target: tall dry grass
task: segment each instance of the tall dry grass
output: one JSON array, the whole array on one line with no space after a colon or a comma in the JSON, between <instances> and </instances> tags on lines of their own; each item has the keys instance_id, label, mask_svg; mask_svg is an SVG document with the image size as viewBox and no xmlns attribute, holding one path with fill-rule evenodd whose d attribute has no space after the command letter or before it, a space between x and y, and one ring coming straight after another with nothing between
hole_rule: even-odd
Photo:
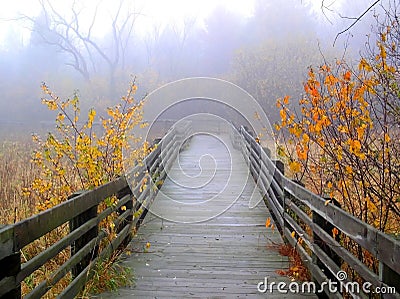
<instances>
[{"instance_id":1,"label":"tall dry grass","mask_svg":"<svg viewBox=\"0 0 400 299\"><path fill-rule=\"evenodd\" d=\"M0 225L9 225L27 218L38 212L38 202L28 191L28 187L33 180L40 175L40 170L35 164L31 162L31 158L35 145L31 140L30 134L22 130L17 131L13 130L8 134L6 128L0 128ZM114 255L110 260L99 266L94 279L88 283L87 287L81 294L81 298L88 298L90 294L101 292L116 288L122 284L127 285L131 283L132 277L129 270L115 264L118 260L118 255ZM21 286L23 295L27 294L45 279L50 279L53 272L70 258L70 248L68 247L29 276L22 282ZM24 263L37 255L69 233L69 227L67 223L28 245L21 250L21 262ZM69 273L46 294L43 298L54 298L71 282L71 274ZM122 282L110 285L109 281L117 281Z\"/></svg>"},{"instance_id":2,"label":"tall dry grass","mask_svg":"<svg viewBox=\"0 0 400 299\"><path fill-rule=\"evenodd\" d=\"M0 224L11 224L28 217L34 214L35 204L30 197L23 193L24 188L28 186L34 177L39 173L39 169L30 162L31 158L31 150L33 146L32 142L29 141L28 138L22 137L20 141L10 140L4 140L0 141Z\"/></svg>"},{"instance_id":3,"label":"tall dry grass","mask_svg":"<svg viewBox=\"0 0 400 299\"><path fill-rule=\"evenodd\" d=\"M37 202L29 194L27 189L30 184L40 173L40 169L31 162L31 156L35 145L30 139L29 133L23 132L18 126L17 130L10 130L8 135L4 126L0 133L0 220L0 224L7 225L20 221L33 215L37 212ZM27 294L44 279L50 278L52 272L58 267L57 265L67 260L70 257L69 248L62 252L28 277L22 283L22 294ZM64 227L59 228L32 243L21 250L21 263L26 262L47 248L52 244L68 233L68 228L65 224ZM58 290L62 289L67 285L71 278L70 276L66 276L54 289L54 291L48 293L44 298L54 298ZM13 129L9 125L7 129Z\"/></svg>"}]
</instances>

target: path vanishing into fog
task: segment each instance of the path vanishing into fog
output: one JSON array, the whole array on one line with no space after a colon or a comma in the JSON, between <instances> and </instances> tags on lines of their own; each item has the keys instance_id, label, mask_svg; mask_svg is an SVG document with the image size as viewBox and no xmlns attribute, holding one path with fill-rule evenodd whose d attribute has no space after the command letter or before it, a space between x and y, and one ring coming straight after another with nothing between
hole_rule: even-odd
<instances>
[{"instance_id":1,"label":"path vanishing into fog","mask_svg":"<svg viewBox=\"0 0 400 299\"><path fill-rule=\"evenodd\" d=\"M278 254L270 245L283 243L282 239L277 230L266 229L265 222L270 215L253 180L248 178L248 168L240 151L233 148L228 136L196 135L178 157L172 166L169 178L165 181L139 231L132 241L129 249L131 254L124 262L125 266L131 267L135 277L135 286L120 289L117 293L101 294L97 298L181 298L186 297L209 298L234 298L253 297L298 298L299 294L280 294L276 290L268 295L259 293L256 286L268 276L268 281L291 283L289 278L278 275L276 270L289 268L288 259ZM257 204L254 208L249 208L249 201ZM150 248L145 249L147 243L151 244ZM203 153L211 154L213 159Z\"/></svg>"}]
</instances>

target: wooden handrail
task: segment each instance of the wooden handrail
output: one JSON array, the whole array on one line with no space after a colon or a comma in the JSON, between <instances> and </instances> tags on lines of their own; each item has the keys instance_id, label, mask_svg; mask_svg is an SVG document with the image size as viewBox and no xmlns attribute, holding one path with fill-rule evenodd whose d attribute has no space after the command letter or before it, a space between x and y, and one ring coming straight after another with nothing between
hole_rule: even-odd
<instances>
[{"instance_id":1,"label":"wooden handrail","mask_svg":"<svg viewBox=\"0 0 400 299\"><path fill-rule=\"evenodd\" d=\"M400 298L400 241L380 231L350 214L332 203L327 204L327 200L313 193L298 183L287 178L276 166L277 162L270 159L265 151L245 128L241 127L239 132L235 133L241 137L242 143L240 147L256 182L259 188L264 195L264 199L280 227L281 232L289 243L296 248L313 277L320 285L329 279L335 280L337 272L341 269L341 259L345 262L365 281L369 282L375 287L396 287L396 294L382 294L382 298ZM348 237L370 253L374 258L380 262L380 273L375 273L366 265L359 260L349 251L340 244L340 238ZM328 289L325 289L328 296L332 298L341 298L340 294L330 294ZM334 238L331 231L334 226L339 232L339 236ZM301 246L297 240L301 237L303 245ZM350 282L346 280L342 283Z\"/></svg>"},{"instance_id":2,"label":"wooden handrail","mask_svg":"<svg viewBox=\"0 0 400 299\"><path fill-rule=\"evenodd\" d=\"M38 214L14 224L5 226L0 229L0 298L21 298L21 282L66 248L71 246L71 258L52 273L51 279L44 280L31 291L25 298L40 298L68 273L72 272L72 281L58 297L63 298L74 298L84 287L87 280L93 275L96 264L110 256L117 249L127 245L132 236L133 227L138 227L141 223L157 193L159 189L147 187L139 192L143 177L148 177L156 187L164 179L169 166L176 157L180 148L189 135L190 125L186 124L181 128L172 128L156 146L156 150L151 153L138 165L132 169L130 173L89 191L80 192L64 202ZM21 263L21 250L26 246L69 221L71 231L64 237L25 263ZM109 234L103 230L99 231L99 223L113 213L119 213L115 222L116 236L102 251L98 252L99 243ZM98 213L97 206L108 198L115 195L118 203ZM133 192L129 189L128 181L131 185ZM121 206L126 206L123 212ZM161 147L164 154L160 154Z\"/></svg>"}]
</instances>

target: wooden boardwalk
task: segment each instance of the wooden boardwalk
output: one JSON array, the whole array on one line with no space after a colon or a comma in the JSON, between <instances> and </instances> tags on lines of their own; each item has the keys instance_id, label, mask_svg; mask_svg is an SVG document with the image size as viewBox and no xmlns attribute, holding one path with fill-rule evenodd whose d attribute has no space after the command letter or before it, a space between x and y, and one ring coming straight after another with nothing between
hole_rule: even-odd
<instances>
[{"instance_id":1,"label":"wooden boardwalk","mask_svg":"<svg viewBox=\"0 0 400 299\"><path fill-rule=\"evenodd\" d=\"M219 136L220 139L206 135L196 135L185 150L181 152L171 169L170 178L166 180L143 224L130 245L131 256L123 262L132 269L135 277L135 286L120 289L118 293L102 294L96 298L245 298L298 298L300 294L281 294L276 291L262 295L257 289L257 284L267 276L269 281L283 281L290 284L290 279L277 274L275 270L288 268L289 264L287 259L267 246L273 243L283 243L281 237L277 230L266 229L265 222L270 215L253 181L248 179L248 169L240 151L233 149L228 136ZM253 208L249 208L250 197L252 203L260 203ZM145 253L146 242L152 244ZM186 177L180 172L180 167L185 171ZM208 153L215 159L203 155ZM202 157L200 167L198 161Z\"/></svg>"}]
</instances>

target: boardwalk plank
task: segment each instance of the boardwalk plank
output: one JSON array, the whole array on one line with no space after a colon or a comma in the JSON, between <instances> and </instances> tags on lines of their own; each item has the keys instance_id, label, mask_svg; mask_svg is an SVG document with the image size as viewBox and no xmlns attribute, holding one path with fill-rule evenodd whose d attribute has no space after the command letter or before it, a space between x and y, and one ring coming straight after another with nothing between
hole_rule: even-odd
<instances>
[{"instance_id":1,"label":"boardwalk plank","mask_svg":"<svg viewBox=\"0 0 400 299\"><path fill-rule=\"evenodd\" d=\"M185 151L181 152L171 169L171 178L166 180L141 228L130 244L131 255L123 263L133 269L135 276L135 286L123 288L116 293L100 294L98 298L244 298L299 298L299 294L282 294L276 291L266 294L259 293L256 285L266 277L271 281L290 283L290 279L277 274L276 270L289 268L288 259L278 254L270 245L283 243L279 232L265 228L265 221L270 215L258 191L254 192L255 186L254 181L248 179L248 171L241 153L233 148L226 136L220 136L223 143L209 136L199 135L194 137ZM174 179L185 185L194 186L204 184L203 187L189 189L175 184ZM249 206L249 198L260 204L250 210ZM180 167L192 178L183 177ZM215 161L203 155L207 153L214 157ZM145 249L147 241L152 245L149 249ZM194 220L199 223L179 223ZM201 173L198 162L200 158L202 171ZM170 201L169 196L177 201Z\"/></svg>"}]
</instances>

